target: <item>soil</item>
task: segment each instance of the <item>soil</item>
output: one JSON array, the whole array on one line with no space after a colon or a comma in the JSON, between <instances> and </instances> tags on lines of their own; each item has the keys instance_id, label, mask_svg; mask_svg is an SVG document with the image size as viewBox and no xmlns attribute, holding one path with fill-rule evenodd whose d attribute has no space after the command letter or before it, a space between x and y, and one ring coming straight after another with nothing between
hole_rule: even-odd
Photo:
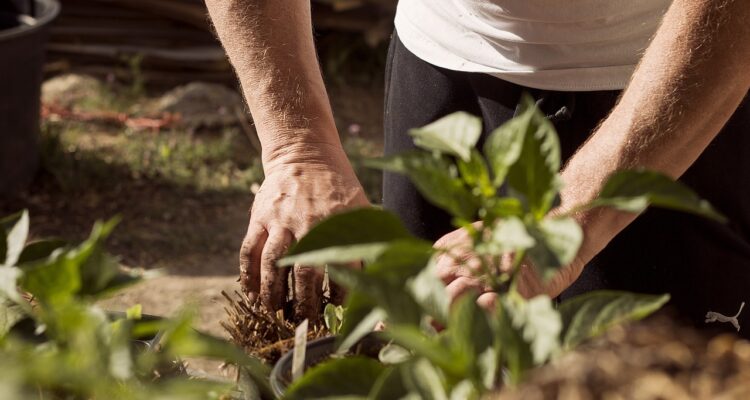
<instances>
[{"instance_id":1,"label":"soil","mask_svg":"<svg viewBox=\"0 0 750 400\"><path fill-rule=\"evenodd\" d=\"M490 397L499 400L573 399L577 400L600 399L614 400L625 399L649 400L708 399L750 399L750 342L732 334L719 334L715 331L699 331L676 320L667 309L642 322L613 328L604 335L563 356L550 364L532 372L525 383L514 389L506 389Z\"/></svg>"}]
</instances>

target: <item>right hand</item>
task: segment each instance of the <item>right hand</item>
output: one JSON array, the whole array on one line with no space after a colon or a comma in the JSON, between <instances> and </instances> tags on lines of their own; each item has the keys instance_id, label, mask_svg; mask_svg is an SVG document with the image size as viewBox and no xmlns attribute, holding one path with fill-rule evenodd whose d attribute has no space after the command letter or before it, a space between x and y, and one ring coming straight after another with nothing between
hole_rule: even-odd
<instances>
[{"instance_id":1,"label":"right hand","mask_svg":"<svg viewBox=\"0 0 750 400\"><path fill-rule=\"evenodd\" d=\"M259 297L262 303L272 311L282 308L286 299L288 269L276 267L276 262L285 255L290 245L304 236L315 223L335 212L350 208L370 206L366 196L343 150L332 146L314 157L308 156L301 157L293 156L264 163L265 179L255 197L250 214L249 226L240 251L240 278L243 291L253 300ZM294 303L295 319L300 320L307 318L314 320L318 317L322 293L323 273L321 269L307 266L295 265L293 269L294 279Z\"/></svg>"}]
</instances>

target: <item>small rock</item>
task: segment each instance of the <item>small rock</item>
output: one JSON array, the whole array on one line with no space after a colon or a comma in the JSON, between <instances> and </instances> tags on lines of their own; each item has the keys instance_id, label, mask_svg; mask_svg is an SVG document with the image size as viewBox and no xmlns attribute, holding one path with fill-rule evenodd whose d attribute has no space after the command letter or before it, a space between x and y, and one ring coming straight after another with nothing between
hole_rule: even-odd
<instances>
[{"instance_id":1,"label":"small rock","mask_svg":"<svg viewBox=\"0 0 750 400\"><path fill-rule=\"evenodd\" d=\"M101 96L104 90L104 86L102 82L92 76L73 74L66 74L51 78L43 83L42 88L41 95L43 103L52 104L66 108L73 108L80 105L89 99Z\"/></svg>"},{"instance_id":2,"label":"small rock","mask_svg":"<svg viewBox=\"0 0 750 400\"><path fill-rule=\"evenodd\" d=\"M200 128L218 128L235 125L243 122L237 113L244 115L245 111L244 103L241 97L237 92L219 84L200 82L194 82L175 88L164 94L156 103L156 113L173 113L180 114L180 124L187 128L194 130Z\"/></svg>"}]
</instances>

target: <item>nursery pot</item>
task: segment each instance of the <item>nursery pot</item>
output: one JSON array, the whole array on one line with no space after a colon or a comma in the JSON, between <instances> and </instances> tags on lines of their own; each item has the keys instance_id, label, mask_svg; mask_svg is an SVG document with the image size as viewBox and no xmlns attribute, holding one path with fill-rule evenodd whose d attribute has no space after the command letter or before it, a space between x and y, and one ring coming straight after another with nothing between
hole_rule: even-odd
<instances>
[{"instance_id":1,"label":"nursery pot","mask_svg":"<svg viewBox=\"0 0 750 400\"><path fill-rule=\"evenodd\" d=\"M291 351L281 357L275 365L271 372L270 379L270 384L275 396L280 399L292 381L292 370L293 352ZM330 336L308 342L306 349L306 355L304 364L305 370L328 359L336 352L336 336ZM378 359L379 351L387 344L375 334L369 334L362 339L350 349L348 355L361 355Z\"/></svg>"},{"instance_id":2,"label":"nursery pot","mask_svg":"<svg viewBox=\"0 0 750 400\"><path fill-rule=\"evenodd\" d=\"M39 133L40 95L44 61L44 55L49 23L59 14L60 6L57 0L7 0L0 4L0 196L9 194L22 189L30 183L38 166L39 158L37 142Z\"/></svg>"}]
</instances>

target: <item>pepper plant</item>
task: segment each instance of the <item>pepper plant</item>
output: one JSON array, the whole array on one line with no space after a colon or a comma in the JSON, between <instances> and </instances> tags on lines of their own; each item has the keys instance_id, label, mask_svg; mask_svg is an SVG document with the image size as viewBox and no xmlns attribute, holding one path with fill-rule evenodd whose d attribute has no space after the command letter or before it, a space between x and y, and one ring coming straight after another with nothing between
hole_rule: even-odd
<instances>
[{"instance_id":1,"label":"pepper plant","mask_svg":"<svg viewBox=\"0 0 750 400\"><path fill-rule=\"evenodd\" d=\"M29 213L23 212L0 220L0 391L3 399L187 399L232 398L251 399L272 397L267 378L269 368L227 342L191 329L192 312L186 311L171 319L146 318L137 304L124 313L107 313L94 302L149 277L147 273L123 270L115 258L104 251L104 242L116 224L116 219L95 225L88 239L78 245L70 245L58 240L40 240L27 243L29 228ZM214 358L239 365L240 375L238 390L234 384L188 378L178 359L189 356Z\"/></svg>"},{"instance_id":2,"label":"pepper plant","mask_svg":"<svg viewBox=\"0 0 750 400\"><path fill-rule=\"evenodd\" d=\"M560 190L560 148L555 129L527 95L522 100L518 115L492 132L483 145L483 153L475 148L483 126L479 118L458 112L410 132L420 150L371 161L370 166L407 175L426 199L452 214L454 226L468 230L473 240L472 249L482 264L476 274L499 295L492 311L485 311L476 304L477 293L465 295L450 306L443 282L435 275L436 257L452 251L412 236L396 217L388 211L373 208L348 211L323 220L295 245L279 265L300 264L326 266L332 279L349 290L337 351L342 355L381 321L387 326L381 334L389 342L377 360L360 357L337 357L313 367L287 390L288 399L336 396L377 399L408 398L441 399L473 399L502 385L518 383L530 368L543 363L621 321L639 319L662 307L669 295L643 295L613 291L591 292L554 306L553 300L543 294L526 300L515 289L521 262L528 260L544 280L552 277L557 269L572 262L583 240L582 230L570 214L550 216ZM723 221L723 217L687 187L659 173L642 170L616 172L605 185L596 201L575 208L609 207L638 214L650 205L675 209ZM501 258L511 253L514 260L510 268L501 268ZM363 260L365 267L359 271L344 265Z\"/></svg>"}]
</instances>

